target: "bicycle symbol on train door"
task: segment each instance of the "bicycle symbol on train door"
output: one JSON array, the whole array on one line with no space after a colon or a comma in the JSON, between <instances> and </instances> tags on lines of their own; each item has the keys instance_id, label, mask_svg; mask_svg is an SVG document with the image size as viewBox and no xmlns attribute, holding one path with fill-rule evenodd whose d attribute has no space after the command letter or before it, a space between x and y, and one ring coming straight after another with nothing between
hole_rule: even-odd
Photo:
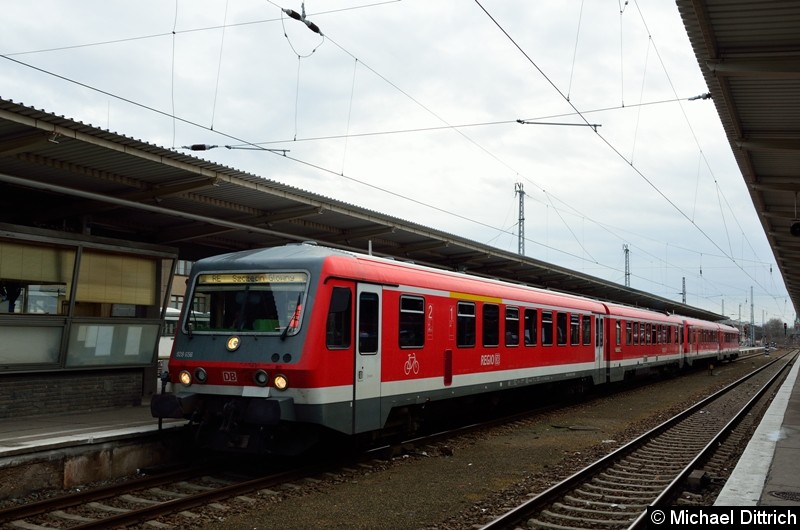
<instances>
[{"instance_id":1,"label":"bicycle symbol on train door","mask_svg":"<svg viewBox=\"0 0 800 530\"><path fill-rule=\"evenodd\" d=\"M408 358L404 365L404 371L405 375L409 375L412 371L415 375L419 373L420 365L417 359L415 353L409 353Z\"/></svg>"}]
</instances>

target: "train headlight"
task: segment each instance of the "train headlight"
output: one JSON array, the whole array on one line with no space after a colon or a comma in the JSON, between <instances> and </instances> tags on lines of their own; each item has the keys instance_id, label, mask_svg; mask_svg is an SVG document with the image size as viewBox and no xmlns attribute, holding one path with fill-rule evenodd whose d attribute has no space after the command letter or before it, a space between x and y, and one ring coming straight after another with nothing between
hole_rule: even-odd
<instances>
[{"instance_id":1,"label":"train headlight","mask_svg":"<svg viewBox=\"0 0 800 530\"><path fill-rule=\"evenodd\" d=\"M285 390L288 386L288 380L283 374L279 374L274 377L273 383L274 387L278 390Z\"/></svg>"},{"instance_id":2,"label":"train headlight","mask_svg":"<svg viewBox=\"0 0 800 530\"><path fill-rule=\"evenodd\" d=\"M189 371L188 370L184 370L180 372L179 376L179 380L184 386L188 386L191 385L192 381L192 377Z\"/></svg>"},{"instance_id":3,"label":"train headlight","mask_svg":"<svg viewBox=\"0 0 800 530\"><path fill-rule=\"evenodd\" d=\"M265 386L268 382L268 374L264 370L258 369L254 374L253 379L255 383L259 386Z\"/></svg>"},{"instance_id":4,"label":"train headlight","mask_svg":"<svg viewBox=\"0 0 800 530\"><path fill-rule=\"evenodd\" d=\"M197 381L202 384L207 382L207 377L208 379L207 373L203 368L199 367L195 369L194 376Z\"/></svg>"}]
</instances>

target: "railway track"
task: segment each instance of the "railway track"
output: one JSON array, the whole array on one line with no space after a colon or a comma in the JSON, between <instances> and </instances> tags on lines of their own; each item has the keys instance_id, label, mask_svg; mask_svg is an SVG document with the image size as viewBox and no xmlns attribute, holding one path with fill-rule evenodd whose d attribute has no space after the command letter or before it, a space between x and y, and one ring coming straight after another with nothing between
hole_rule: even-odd
<instances>
[{"instance_id":1,"label":"railway track","mask_svg":"<svg viewBox=\"0 0 800 530\"><path fill-rule=\"evenodd\" d=\"M89 490L5 509L0 512L0 523L2 528L32 530L59 528L80 529L120 528L158 519L163 516L180 513L191 519L191 510L225 500L247 500L242 495L285 485L308 477L321 469L313 467L280 471L254 477L218 470L185 469L141 478L110 486Z\"/></svg>"},{"instance_id":2,"label":"railway track","mask_svg":"<svg viewBox=\"0 0 800 530\"><path fill-rule=\"evenodd\" d=\"M218 464L201 468L181 469L159 473L99 488L86 490L0 510L0 528L22 530L68 529L73 530L148 527L184 527L197 517L195 511L210 507L220 510L220 514L245 508L259 497L270 497L281 491L298 491L305 487L315 487L322 481L341 482L363 473L373 472L386 462L386 458L413 451L420 446L437 443L450 437L483 428L484 424L474 424L449 431L444 431L393 444L376 447L366 451L337 458L319 456L312 464L300 466L284 463L281 470L253 476L234 470L225 470Z\"/></svg>"},{"instance_id":3,"label":"railway track","mask_svg":"<svg viewBox=\"0 0 800 530\"><path fill-rule=\"evenodd\" d=\"M415 451L420 447L441 442L446 443L448 439L475 430L479 431L493 424L512 422L532 413L528 412L487 423L474 424L450 431L441 432L392 445L375 448L357 460L332 462L329 458L326 463L306 468L281 471L258 477L248 477L215 469L187 470L159 474L104 488L61 497L0 511L0 528L36 530L43 528L68 528L72 529L136 527L147 522L158 521L179 527L189 524L197 511L210 506L219 509L221 514L244 509L257 498L274 497L277 492L301 492L303 488L314 488L316 482L328 480L333 482L345 480L368 467L377 470L377 462L385 462L385 458ZM635 476L639 471L633 467L627 474Z\"/></svg>"},{"instance_id":4,"label":"railway track","mask_svg":"<svg viewBox=\"0 0 800 530\"><path fill-rule=\"evenodd\" d=\"M647 524L645 516L648 506L666 506L674 504L684 491L695 489L711 480L703 468L707 465L713 468L715 459L723 458L728 451L724 440L737 438L736 428L754 407L766 407L772 396L771 389L777 388L797 355L795 351L764 366L665 422L659 426L544 492L496 517L480 530L496 530L516 528L537 529L557 529L630 530L644 528ZM691 502L692 493L687 498L681 502Z\"/></svg>"}]
</instances>

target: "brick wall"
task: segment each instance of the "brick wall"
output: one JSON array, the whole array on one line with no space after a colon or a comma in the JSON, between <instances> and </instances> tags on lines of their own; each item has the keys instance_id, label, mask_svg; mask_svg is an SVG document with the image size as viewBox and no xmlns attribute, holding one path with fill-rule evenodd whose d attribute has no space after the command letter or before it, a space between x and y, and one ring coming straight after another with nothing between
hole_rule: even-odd
<instances>
[{"instance_id":1,"label":"brick wall","mask_svg":"<svg viewBox=\"0 0 800 530\"><path fill-rule=\"evenodd\" d=\"M8 374L0 375L0 419L52 414L83 412L101 409L117 408L141 405L143 389L143 369L131 370L21 374Z\"/></svg>"}]
</instances>

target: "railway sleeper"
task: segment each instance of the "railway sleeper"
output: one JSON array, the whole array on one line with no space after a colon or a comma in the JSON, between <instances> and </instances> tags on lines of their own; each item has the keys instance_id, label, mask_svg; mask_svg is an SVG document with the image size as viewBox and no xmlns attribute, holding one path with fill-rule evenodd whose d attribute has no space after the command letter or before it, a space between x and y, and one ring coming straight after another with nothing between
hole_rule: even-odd
<instances>
[{"instance_id":1,"label":"railway sleeper","mask_svg":"<svg viewBox=\"0 0 800 530\"><path fill-rule=\"evenodd\" d=\"M552 530L584 530L583 528L573 527L569 527L562 525L551 523L538 519L532 518L534 519L528 519L527 524L527 528L547 529Z\"/></svg>"},{"instance_id":2,"label":"railway sleeper","mask_svg":"<svg viewBox=\"0 0 800 530\"><path fill-rule=\"evenodd\" d=\"M616 492L632 490L635 491L649 490L654 489L652 483L646 479L632 483L629 488L624 485L612 483L606 484L597 481L593 478L592 480L584 483L581 487L585 487L597 491L608 491L608 490Z\"/></svg>"},{"instance_id":3,"label":"railway sleeper","mask_svg":"<svg viewBox=\"0 0 800 530\"><path fill-rule=\"evenodd\" d=\"M682 441L662 441L660 442L654 442L646 445L641 451L647 454L679 454L679 455L694 451L699 451L706 444L698 443L693 444Z\"/></svg>"},{"instance_id":4,"label":"railway sleeper","mask_svg":"<svg viewBox=\"0 0 800 530\"><path fill-rule=\"evenodd\" d=\"M601 494L610 495L612 496L618 494L634 496L645 498L654 498L654 492L656 493L656 497L660 489L653 489L644 484L639 484L635 485L631 488L607 487L590 482L583 485L581 488Z\"/></svg>"},{"instance_id":5,"label":"railway sleeper","mask_svg":"<svg viewBox=\"0 0 800 530\"><path fill-rule=\"evenodd\" d=\"M647 459L638 456L630 455L623 460L619 462L626 467L635 468L639 468L644 471L661 470L665 469L670 470L680 469L678 464L674 462L661 460L662 461L655 461L651 458Z\"/></svg>"},{"instance_id":6,"label":"railway sleeper","mask_svg":"<svg viewBox=\"0 0 800 530\"><path fill-rule=\"evenodd\" d=\"M106 504L99 502L95 501L87 504L87 506L95 510L103 512L114 513L129 513L132 509L122 508Z\"/></svg>"},{"instance_id":7,"label":"railway sleeper","mask_svg":"<svg viewBox=\"0 0 800 530\"><path fill-rule=\"evenodd\" d=\"M566 502L570 502L577 506L595 506L607 508L613 508L619 506L627 506L625 507L644 511L650 503L648 502L636 503L630 502L624 503L601 501L603 500L596 500L582 499L571 495L567 495L562 499Z\"/></svg>"},{"instance_id":8,"label":"railway sleeper","mask_svg":"<svg viewBox=\"0 0 800 530\"><path fill-rule=\"evenodd\" d=\"M631 478L637 479L641 476L641 472L633 472L615 467L607 470L599 474L598 476L611 480L627 480ZM653 475L649 475L649 480L652 482L667 484L673 480L674 476L672 475L667 476Z\"/></svg>"},{"instance_id":9,"label":"railway sleeper","mask_svg":"<svg viewBox=\"0 0 800 530\"><path fill-rule=\"evenodd\" d=\"M644 489L662 492L663 488L663 484L667 484L669 482L663 482L655 483L649 478L644 482L620 482L612 480L608 480L597 477L592 480L592 484L597 484L602 487L615 488L619 489L620 487L628 489Z\"/></svg>"},{"instance_id":10,"label":"railway sleeper","mask_svg":"<svg viewBox=\"0 0 800 530\"><path fill-rule=\"evenodd\" d=\"M96 522L98 519L83 516L75 514L68 513L62 510L56 510L47 514L50 516L59 519L75 522L81 522L85 523Z\"/></svg>"},{"instance_id":11,"label":"railway sleeper","mask_svg":"<svg viewBox=\"0 0 800 530\"><path fill-rule=\"evenodd\" d=\"M640 502L646 505L650 503L654 498L651 494L640 494L615 491L616 494L609 494L603 491L590 491L580 488L573 492L577 495L582 495L588 498L592 498L615 503L627 503Z\"/></svg>"},{"instance_id":12,"label":"railway sleeper","mask_svg":"<svg viewBox=\"0 0 800 530\"><path fill-rule=\"evenodd\" d=\"M175 484L178 486L187 489L191 490L200 491L211 491L217 489L217 488L210 486L201 485L186 481L182 481Z\"/></svg>"},{"instance_id":13,"label":"railway sleeper","mask_svg":"<svg viewBox=\"0 0 800 530\"><path fill-rule=\"evenodd\" d=\"M629 506L609 504L610 507L619 507L619 510L604 510L580 507L567 505L562 503L556 502L551 506L554 508L577 512L591 513L604 515L626 517L638 517L643 511Z\"/></svg>"},{"instance_id":14,"label":"railway sleeper","mask_svg":"<svg viewBox=\"0 0 800 530\"><path fill-rule=\"evenodd\" d=\"M578 523L580 524L579 528L585 528L588 526L592 528L617 528L620 526L620 522L627 522L627 519L623 520L613 519L602 519L586 517L573 516L565 514L558 514L548 510L544 510L541 514L543 516L558 521L566 521L572 523Z\"/></svg>"}]
</instances>

